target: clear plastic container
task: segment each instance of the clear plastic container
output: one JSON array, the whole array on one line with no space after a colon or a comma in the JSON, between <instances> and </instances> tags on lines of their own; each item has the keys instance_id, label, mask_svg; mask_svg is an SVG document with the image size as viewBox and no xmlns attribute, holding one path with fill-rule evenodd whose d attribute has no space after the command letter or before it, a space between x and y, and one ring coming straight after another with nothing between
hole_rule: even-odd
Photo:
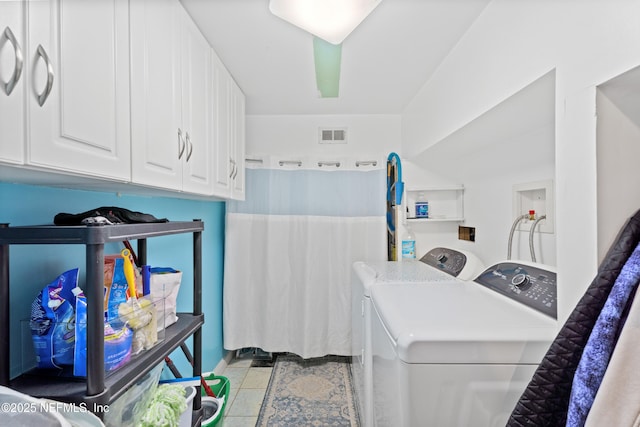
<instances>
[{"instance_id":1,"label":"clear plastic container","mask_svg":"<svg viewBox=\"0 0 640 427\"><path fill-rule=\"evenodd\" d=\"M50 405L42 400L37 399L4 386L0 386L0 401L3 405L3 414L0 418L0 426L15 427L30 427L34 426L43 427L70 427L73 425L65 419L61 414L56 411L49 411Z\"/></svg>"},{"instance_id":2,"label":"clear plastic container","mask_svg":"<svg viewBox=\"0 0 640 427\"><path fill-rule=\"evenodd\" d=\"M179 427L191 427L192 423L193 409L193 400L196 394L196 388L192 386L187 386L189 387L185 387L186 408L181 414L179 421Z\"/></svg>"},{"instance_id":3,"label":"clear plastic container","mask_svg":"<svg viewBox=\"0 0 640 427\"><path fill-rule=\"evenodd\" d=\"M137 425L146 409L151 398L156 389L163 369L164 363L160 363L150 371L137 383L131 387L119 398L109 406L109 411L105 413L104 422L107 427L132 427Z\"/></svg>"}]
</instances>

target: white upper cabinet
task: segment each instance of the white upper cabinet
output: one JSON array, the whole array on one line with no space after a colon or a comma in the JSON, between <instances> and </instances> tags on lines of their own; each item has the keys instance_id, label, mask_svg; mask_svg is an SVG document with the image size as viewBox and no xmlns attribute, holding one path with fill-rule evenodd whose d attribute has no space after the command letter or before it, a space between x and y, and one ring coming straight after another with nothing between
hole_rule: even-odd
<instances>
[{"instance_id":1,"label":"white upper cabinet","mask_svg":"<svg viewBox=\"0 0 640 427\"><path fill-rule=\"evenodd\" d=\"M27 144L27 164L45 168L117 180L130 181L129 60L128 0L101 0L88 2L83 0L60 0L42 1L27 1L29 41L25 63L29 120Z\"/></svg>"},{"instance_id":2,"label":"white upper cabinet","mask_svg":"<svg viewBox=\"0 0 640 427\"><path fill-rule=\"evenodd\" d=\"M0 0L0 165L25 165L30 169L66 175L65 182L82 184L87 177L96 179L105 190L111 182L128 183L203 196L244 199L244 181L245 96L178 0ZM47 180L52 174L40 174L38 179Z\"/></svg>"},{"instance_id":3,"label":"white upper cabinet","mask_svg":"<svg viewBox=\"0 0 640 427\"><path fill-rule=\"evenodd\" d=\"M245 195L244 182L245 166L244 162L245 152L245 96L215 53L212 53L214 90L213 100L214 150L215 176L215 195L220 197L244 200Z\"/></svg>"},{"instance_id":4,"label":"white upper cabinet","mask_svg":"<svg viewBox=\"0 0 640 427\"><path fill-rule=\"evenodd\" d=\"M231 78L226 69L216 54L212 50L213 78L212 118L214 139L213 150L215 171L214 190L214 195L225 198L230 196L232 168L230 152L229 136L230 130L229 122L231 113L230 109L231 89Z\"/></svg>"},{"instance_id":5,"label":"white upper cabinet","mask_svg":"<svg viewBox=\"0 0 640 427\"><path fill-rule=\"evenodd\" d=\"M0 1L0 162L4 162L16 164L22 164L24 160L25 124L25 71L24 67L26 34L25 33L25 3L21 1Z\"/></svg>"},{"instance_id":6,"label":"white upper cabinet","mask_svg":"<svg viewBox=\"0 0 640 427\"><path fill-rule=\"evenodd\" d=\"M130 5L131 35L131 78L132 182L176 190L182 190L182 162L181 158L184 154L184 138L181 123L180 24L179 5L177 0L133 0Z\"/></svg>"},{"instance_id":7,"label":"white upper cabinet","mask_svg":"<svg viewBox=\"0 0 640 427\"><path fill-rule=\"evenodd\" d=\"M213 190L212 153L212 141L213 143L211 116L212 83L211 74L211 49L208 42L185 11L183 15L182 48L182 121L185 139L185 146L183 176L183 190L196 193L211 195Z\"/></svg>"},{"instance_id":8,"label":"white upper cabinet","mask_svg":"<svg viewBox=\"0 0 640 427\"><path fill-rule=\"evenodd\" d=\"M212 138L210 116L211 83L210 47L177 0L131 0L131 35L132 57L131 79L132 83L131 110L132 142L132 182L140 184L206 195L212 194L211 147Z\"/></svg>"},{"instance_id":9,"label":"white upper cabinet","mask_svg":"<svg viewBox=\"0 0 640 427\"><path fill-rule=\"evenodd\" d=\"M232 110L231 121L230 126L232 130L231 135L231 148L233 165L235 169L232 173L231 199L245 200L245 102L245 97L238 85L233 82L231 88Z\"/></svg>"}]
</instances>

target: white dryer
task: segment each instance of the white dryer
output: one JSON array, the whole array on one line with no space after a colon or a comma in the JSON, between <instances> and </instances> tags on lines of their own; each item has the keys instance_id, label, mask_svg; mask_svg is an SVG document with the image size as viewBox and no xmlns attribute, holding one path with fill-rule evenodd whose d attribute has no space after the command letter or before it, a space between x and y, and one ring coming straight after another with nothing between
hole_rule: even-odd
<instances>
[{"instance_id":1,"label":"white dryer","mask_svg":"<svg viewBox=\"0 0 640 427\"><path fill-rule=\"evenodd\" d=\"M420 285L454 281L459 282L474 279L484 268L482 262L472 253L440 247L431 250L419 260L404 260L400 262L354 262L352 272L352 371L356 395L360 411L361 425L364 427L373 426L373 402L371 348L371 289L379 285L413 284Z\"/></svg>"},{"instance_id":2,"label":"white dryer","mask_svg":"<svg viewBox=\"0 0 640 427\"><path fill-rule=\"evenodd\" d=\"M489 268L474 281L464 282L435 283L431 286L399 285L379 285L370 290L373 309L372 332L372 357L374 426L432 426L463 427L504 426L517 401L557 333L557 323L554 317L556 304L556 276L550 267L508 261Z\"/></svg>"}]
</instances>

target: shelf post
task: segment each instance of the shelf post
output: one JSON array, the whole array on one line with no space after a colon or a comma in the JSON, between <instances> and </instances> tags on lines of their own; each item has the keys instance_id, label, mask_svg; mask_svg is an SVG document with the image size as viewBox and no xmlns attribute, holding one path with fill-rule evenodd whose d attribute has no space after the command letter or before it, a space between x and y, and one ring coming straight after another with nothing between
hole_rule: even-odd
<instances>
[{"instance_id":1,"label":"shelf post","mask_svg":"<svg viewBox=\"0 0 640 427\"><path fill-rule=\"evenodd\" d=\"M142 267L142 266L147 264L147 239L138 239L137 244L137 249L138 267Z\"/></svg>"},{"instance_id":2,"label":"shelf post","mask_svg":"<svg viewBox=\"0 0 640 427\"><path fill-rule=\"evenodd\" d=\"M10 302L9 279L9 245L4 243L0 245L0 347L0 385L8 386L10 379ZM0 228L8 228L10 224L2 223Z\"/></svg>"},{"instance_id":3,"label":"shelf post","mask_svg":"<svg viewBox=\"0 0 640 427\"><path fill-rule=\"evenodd\" d=\"M104 354L104 265L104 244L86 244L86 286L85 293L87 301L87 331L93 331L87 334L87 348L92 350L87 352L87 396L93 396L102 393L105 387Z\"/></svg>"},{"instance_id":4,"label":"shelf post","mask_svg":"<svg viewBox=\"0 0 640 427\"><path fill-rule=\"evenodd\" d=\"M193 302L193 311L195 315L202 315L202 231L197 231L193 233L193 261L194 265L193 274L194 274L193 293L194 297ZM202 364L202 329L198 327L193 336L193 341L194 351L193 376L197 377L201 376ZM201 397L200 388L199 386L194 401L194 410L199 411L201 407Z\"/></svg>"}]
</instances>

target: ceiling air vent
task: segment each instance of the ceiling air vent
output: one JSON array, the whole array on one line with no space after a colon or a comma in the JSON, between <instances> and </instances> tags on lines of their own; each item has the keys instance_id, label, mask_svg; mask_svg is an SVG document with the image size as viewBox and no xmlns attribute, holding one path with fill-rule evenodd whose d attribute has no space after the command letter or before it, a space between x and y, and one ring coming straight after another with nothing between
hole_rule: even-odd
<instances>
[{"instance_id":1,"label":"ceiling air vent","mask_svg":"<svg viewBox=\"0 0 640 427\"><path fill-rule=\"evenodd\" d=\"M319 144L347 144L347 128L319 128Z\"/></svg>"}]
</instances>

